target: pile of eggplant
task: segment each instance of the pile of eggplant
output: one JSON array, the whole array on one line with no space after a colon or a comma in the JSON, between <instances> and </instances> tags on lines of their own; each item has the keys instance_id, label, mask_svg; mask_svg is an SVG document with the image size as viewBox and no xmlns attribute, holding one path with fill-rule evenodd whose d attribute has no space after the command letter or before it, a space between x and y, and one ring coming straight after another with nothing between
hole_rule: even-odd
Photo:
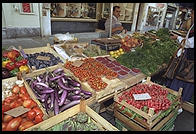
<instances>
[{"instance_id":1,"label":"pile of eggplant","mask_svg":"<svg viewBox=\"0 0 196 134\"><path fill-rule=\"evenodd\" d=\"M83 90L80 83L73 79L72 77L65 74L63 69L59 68L51 72L47 71L43 74L41 74L33 78L27 78L25 79L26 81L30 86L32 90L37 98L41 103L46 110L47 114L51 111L53 112L54 110L54 115L56 115L61 112L75 105L80 103L80 98L86 99L90 98L92 95L92 93L87 91Z\"/></svg>"},{"instance_id":2,"label":"pile of eggplant","mask_svg":"<svg viewBox=\"0 0 196 134\"><path fill-rule=\"evenodd\" d=\"M76 115L77 116L70 117L64 121L56 125L49 129L47 130L52 131L99 131L99 130L98 126L94 123L93 122L90 116L89 117L86 113L82 112L81 112Z\"/></svg>"},{"instance_id":3,"label":"pile of eggplant","mask_svg":"<svg viewBox=\"0 0 196 134\"><path fill-rule=\"evenodd\" d=\"M40 52L40 53L29 54L25 54L27 55L25 56L28 61L29 66L32 68L32 66L35 66L37 70L38 69L39 69L52 66L56 65L60 62L61 63L63 63L61 59L59 57L55 57L53 54L44 52ZM50 60L49 61L43 60L38 60L37 57L39 56L43 56L50 57Z\"/></svg>"}]
</instances>

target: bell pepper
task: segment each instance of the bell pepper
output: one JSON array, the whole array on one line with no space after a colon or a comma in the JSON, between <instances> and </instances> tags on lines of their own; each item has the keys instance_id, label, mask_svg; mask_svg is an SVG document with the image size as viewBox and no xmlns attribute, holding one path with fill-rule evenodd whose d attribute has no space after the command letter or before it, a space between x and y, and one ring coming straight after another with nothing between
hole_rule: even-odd
<instances>
[{"instance_id":1,"label":"bell pepper","mask_svg":"<svg viewBox=\"0 0 196 134\"><path fill-rule=\"evenodd\" d=\"M6 64L5 68L11 71L12 70L15 68L15 64L12 62L10 62Z\"/></svg>"},{"instance_id":2,"label":"bell pepper","mask_svg":"<svg viewBox=\"0 0 196 134\"><path fill-rule=\"evenodd\" d=\"M29 71L29 70L28 66L24 65L25 66L20 66L19 69L20 72L24 72L28 73Z\"/></svg>"},{"instance_id":3,"label":"bell pepper","mask_svg":"<svg viewBox=\"0 0 196 134\"><path fill-rule=\"evenodd\" d=\"M13 49L12 52L15 53L15 57L19 57L20 55L19 51Z\"/></svg>"},{"instance_id":4,"label":"bell pepper","mask_svg":"<svg viewBox=\"0 0 196 134\"><path fill-rule=\"evenodd\" d=\"M11 50L10 53L9 51L7 57L11 60L15 60L16 56L16 53L12 52Z\"/></svg>"},{"instance_id":5,"label":"bell pepper","mask_svg":"<svg viewBox=\"0 0 196 134\"><path fill-rule=\"evenodd\" d=\"M19 61L17 62L15 62L15 67L19 68L19 67L23 65L23 63Z\"/></svg>"},{"instance_id":6,"label":"bell pepper","mask_svg":"<svg viewBox=\"0 0 196 134\"><path fill-rule=\"evenodd\" d=\"M3 54L2 53L3 57L7 57L8 56L8 52L10 52L6 50L2 52L4 53Z\"/></svg>"},{"instance_id":7,"label":"bell pepper","mask_svg":"<svg viewBox=\"0 0 196 134\"><path fill-rule=\"evenodd\" d=\"M20 69L16 68L11 71L10 72L11 76L16 76L19 71L19 70Z\"/></svg>"},{"instance_id":8,"label":"bell pepper","mask_svg":"<svg viewBox=\"0 0 196 134\"><path fill-rule=\"evenodd\" d=\"M16 59L16 61L20 61L24 58L22 56L18 56Z\"/></svg>"},{"instance_id":9,"label":"bell pepper","mask_svg":"<svg viewBox=\"0 0 196 134\"><path fill-rule=\"evenodd\" d=\"M5 67L7 63L12 62L7 58L2 58L2 67Z\"/></svg>"}]
</instances>

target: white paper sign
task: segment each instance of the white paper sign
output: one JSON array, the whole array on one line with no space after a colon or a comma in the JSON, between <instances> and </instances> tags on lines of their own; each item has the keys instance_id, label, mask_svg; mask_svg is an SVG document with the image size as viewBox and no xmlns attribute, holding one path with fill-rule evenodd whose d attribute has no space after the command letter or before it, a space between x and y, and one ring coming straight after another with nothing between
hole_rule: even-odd
<instances>
[{"instance_id":1,"label":"white paper sign","mask_svg":"<svg viewBox=\"0 0 196 134\"><path fill-rule=\"evenodd\" d=\"M145 93L141 94L133 94L134 99L137 100L144 100L151 99L151 97L148 93Z\"/></svg>"}]
</instances>

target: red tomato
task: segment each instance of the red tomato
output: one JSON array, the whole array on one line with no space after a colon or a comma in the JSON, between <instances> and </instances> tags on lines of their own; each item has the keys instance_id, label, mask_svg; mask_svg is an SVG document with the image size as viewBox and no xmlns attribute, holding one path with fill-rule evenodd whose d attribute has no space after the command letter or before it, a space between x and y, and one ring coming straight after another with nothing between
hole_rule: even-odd
<instances>
[{"instance_id":1,"label":"red tomato","mask_svg":"<svg viewBox=\"0 0 196 134\"><path fill-rule=\"evenodd\" d=\"M22 118L21 117L17 117L17 118L12 119L8 124L6 128L6 131L16 131L20 125L22 120Z\"/></svg>"},{"instance_id":2,"label":"red tomato","mask_svg":"<svg viewBox=\"0 0 196 134\"><path fill-rule=\"evenodd\" d=\"M43 113L42 110L38 107L34 107L33 109L36 113L36 115L42 115L43 117Z\"/></svg>"},{"instance_id":3,"label":"red tomato","mask_svg":"<svg viewBox=\"0 0 196 134\"><path fill-rule=\"evenodd\" d=\"M31 121L27 121L20 124L22 125L19 126L19 130L22 131L34 125L35 124Z\"/></svg>"},{"instance_id":4,"label":"red tomato","mask_svg":"<svg viewBox=\"0 0 196 134\"><path fill-rule=\"evenodd\" d=\"M29 112L28 110L27 117L28 119L33 120L34 120L34 119L36 115L36 113L32 108Z\"/></svg>"},{"instance_id":5,"label":"red tomato","mask_svg":"<svg viewBox=\"0 0 196 134\"><path fill-rule=\"evenodd\" d=\"M12 108L8 105L4 104L3 106L2 104L2 113L3 113L11 109Z\"/></svg>"},{"instance_id":6,"label":"red tomato","mask_svg":"<svg viewBox=\"0 0 196 134\"><path fill-rule=\"evenodd\" d=\"M38 105L31 99L26 99L28 100L24 100L23 105L25 108L32 108Z\"/></svg>"},{"instance_id":7,"label":"red tomato","mask_svg":"<svg viewBox=\"0 0 196 134\"><path fill-rule=\"evenodd\" d=\"M17 101L13 101L10 105L10 106L12 109L18 107L19 105L20 107L22 103L20 103Z\"/></svg>"},{"instance_id":8,"label":"red tomato","mask_svg":"<svg viewBox=\"0 0 196 134\"><path fill-rule=\"evenodd\" d=\"M31 98L30 97L29 94L25 93L27 94L22 94L21 97L23 100L27 100Z\"/></svg>"},{"instance_id":9,"label":"red tomato","mask_svg":"<svg viewBox=\"0 0 196 134\"><path fill-rule=\"evenodd\" d=\"M29 119L25 117L24 117L21 122L21 124L27 121L29 121Z\"/></svg>"},{"instance_id":10,"label":"red tomato","mask_svg":"<svg viewBox=\"0 0 196 134\"><path fill-rule=\"evenodd\" d=\"M42 122L43 121L43 117L42 119L43 115L40 114L36 116L34 121L35 121L36 124Z\"/></svg>"},{"instance_id":11,"label":"red tomato","mask_svg":"<svg viewBox=\"0 0 196 134\"><path fill-rule=\"evenodd\" d=\"M27 92L26 88L23 86L21 87L20 88L20 93L22 94L26 94Z\"/></svg>"},{"instance_id":12,"label":"red tomato","mask_svg":"<svg viewBox=\"0 0 196 134\"><path fill-rule=\"evenodd\" d=\"M8 123L2 123L2 131L6 131L6 128Z\"/></svg>"},{"instance_id":13,"label":"red tomato","mask_svg":"<svg viewBox=\"0 0 196 134\"><path fill-rule=\"evenodd\" d=\"M27 117L27 112L23 114L20 116L23 118Z\"/></svg>"},{"instance_id":14,"label":"red tomato","mask_svg":"<svg viewBox=\"0 0 196 134\"><path fill-rule=\"evenodd\" d=\"M13 119L13 117L9 115L5 115L3 119L3 122L6 123L7 123Z\"/></svg>"},{"instance_id":15,"label":"red tomato","mask_svg":"<svg viewBox=\"0 0 196 134\"><path fill-rule=\"evenodd\" d=\"M15 94L19 93L20 89L21 88L17 85L13 85L15 86L12 88L12 93L16 93Z\"/></svg>"}]
</instances>

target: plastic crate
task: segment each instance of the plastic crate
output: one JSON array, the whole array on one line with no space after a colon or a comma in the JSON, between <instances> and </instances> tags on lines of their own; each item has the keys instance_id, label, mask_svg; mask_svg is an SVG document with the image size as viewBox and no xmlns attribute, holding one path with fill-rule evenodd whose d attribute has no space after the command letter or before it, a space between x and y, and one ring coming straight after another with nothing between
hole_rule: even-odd
<instances>
[{"instance_id":1,"label":"plastic crate","mask_svg":"<svg viewBox=\"0 0 196 134\"><path fill-rule=\"evenodd\" d=\"M92 44L94 44L100 46L100 48L107 51L118 50L120 48L121 44L119 43L120 44L110 45L112 44L108 45L110 44L106 45L102 43L98 42L92 40L91 43Z\"/></svg>"}]
</instances>

